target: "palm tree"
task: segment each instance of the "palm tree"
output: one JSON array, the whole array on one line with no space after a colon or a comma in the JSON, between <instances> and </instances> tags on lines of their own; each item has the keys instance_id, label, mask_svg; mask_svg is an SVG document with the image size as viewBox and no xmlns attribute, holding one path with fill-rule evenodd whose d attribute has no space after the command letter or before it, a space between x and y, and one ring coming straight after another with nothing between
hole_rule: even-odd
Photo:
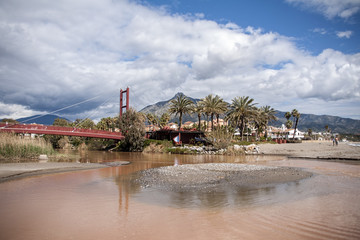
<instances>
[{"instance_id":1,"label":"palm tree","mask_svg":"<svg viewBox=\"0 0 360 240\"><path fill-rule=\"evenodd\" d=\"M227 119L231 120L235 126L240 128L242 141L245 128L246 125L250 118L256 114L256 106L255 108L256 103L252 102L255 100L248 96L246 96L241 97L237 97L232 100L232 104L230 105L230 109L227 114Z\"/></svg>"},{"instance_id":2,"label":"palm tree","mask_svg":"<svg viewBox=\"0 0 360 240\"><path fill-rule=\"evenodd\" d=\"M179 113L179 130L181 129L182 121L183 114L186 114L191 112L191 106L193 103L191 100L184 95L183 94L179 94L176 99L171 100L171 104L169 110L168 110L170 114L175 114L176 117Z\"/></svg>"},{"instance_id":3,"label":"palm tree","mask_svg":"<svg viewBox=\"0 0 360 240\"><path fill-rule=\"evenodd\" d=\"M214 119L214 115L216 115L218 120L218 117L227 110L227 106L226 102L224 102L222 98L217 95L213 96L214 95L210 94L200 101L203 106L203 110L207 116L210 115L211 119L211 128L213 131L214 127L213 121Z\"/></svg>"},{"instance_id":4,"label":"palm tree","mask_svg":"<svg viewBox=\"0 0 360 240\"><path fill-rule=\"evenodd\" d=\"M293 116L295 123L294 131L293 140L295 139L295 135L298 123L300 116L300 114L297 109L293 109L291 113L292 117Z\"/></svg>"},{"instance_id":5,"label":"palm tree","mask_svg":"<svg viewBox=\"0 0 360 240\"><path fill-rule=\"evenodd\" d=\"M269 122L274 120L275 122L278 118L275 115L277 112L274 110L275 109L267 105L260 108L260 109L262 113L263 117L265 132L265 137L267 137L267 127Z\"/></svg>"},{"instance_id":6,"label":"palm tree","mask_svg":"<svg viewBox=\"0 0 360 240\"><path fill-rule=\"evenodd\" d=\"M192 105L191 113L192 111L192 113L196 113L198 118L198 129L200 132L201 128L201 116L203 112L204 107L203 106L201 102L202 101L198 101L197 103Z\"/></svg>"},{"instance_id":7,"label":"palm tree","mask_svg":"<svg viewBox=\"0 0 360 240\"><path fill-rule=\"evenodd\" d=\"M284 115L287 120L290 120L291 116L292 116L290 112L286 112Z\"/></svg>"}]
</instances>

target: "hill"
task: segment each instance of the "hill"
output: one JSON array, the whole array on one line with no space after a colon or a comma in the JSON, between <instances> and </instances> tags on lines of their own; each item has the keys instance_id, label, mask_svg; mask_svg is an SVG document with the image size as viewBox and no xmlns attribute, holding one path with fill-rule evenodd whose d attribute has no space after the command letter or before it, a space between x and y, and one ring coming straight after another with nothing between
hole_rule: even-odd
<instances>
[{"instance_id":1,"label":"hill","mask_svg":"<svg viewBox=\"0 0 360 240\"><path fill-rule=\"evenodd\" d=\"M360 134L360 120L353 119L327 115L321 115L309 114L301 113L301 115L298 126L301 131L306 131L311 128L315 132L324 132L326 124L333 132L339 133L354 134ZM177 93L174 97L166 101L162 101L146 107L139 111L146 114L148 113L152 113L158 116L160 116L167 111L170 106L170 101L176 98L181 93ZM287 122L284 116L285 112L277 111L278 120L270 123L271 125L279 127ZM185 115L182 122L190 121L197 122L197 118L194 113L193 115ZM174 116L171 116L170 122L177 122L178 118ZM201 99L197 99L189 97L194 103ZM291 109L288 110L291 111Z\"/></svg>"},{"instance_id":2,"label":"hill","mask_svg":"<svg viewBox=\"0 0 360 240\"><path fill-rule=\"evenodd\" d=\"M66 119L64 120L69 121L68 119L55 115L43 115L45 116L39 115L35 115L33 116L22 118L17 119L15 120L21 123L25 123L28 124L32 123L48 125L52 125L55 119L59 118L62 119Z\"/></svg>"}]
</instances>

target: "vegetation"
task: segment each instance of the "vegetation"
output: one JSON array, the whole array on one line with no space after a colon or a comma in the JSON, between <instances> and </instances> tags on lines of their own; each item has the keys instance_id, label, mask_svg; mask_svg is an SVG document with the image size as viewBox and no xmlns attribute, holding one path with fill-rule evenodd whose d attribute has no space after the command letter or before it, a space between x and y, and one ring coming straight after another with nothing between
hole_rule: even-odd
<instances>
[{"instance_id":1,"label":"vegetation","mask_svg":"<svg viewBox=\"0 0 360 240\"><path fill-rule=\"evenodd\" d=\"M227 119L231 121L232 125L239 128L241 137L242 141L243 139L244 133L247 128L247 124L252 120L254 120L257 113L257 108L255 107L256 103L252 102L255 100L247 96L245 97L237 97L232 100L232 104L230 105L230 109L227 113Z\"/></svg>"},{"instance_id":2,"label":"vegetation","mask_svg":"<svg viewBox=\"0 0 360 240\"><path fill-rule=\"evenodd\" d=\"M295 123L293 138L293 140L295 140L295 136L297 128L298 122L300 117L300 113L297 111L299 110L293 109L291 113L292 117L293 116Z\"/></svg>"},{"instance_id":3,"label":"vegetation","mask_svg":"<svg viewBox=\"0 0 360 240\"><path fill-rule=\"evenodd\" d=\"M38 159L39 155L43 154L50 155L56 154L51 145L41 138L29 139L13 134L9 133L0 133L0 159L27 159L25 160L33 159Z\"/></svg>"},{"instance_id":4,"label":"vegetation","mask_svg":"<svg viewBox=\"0 0 360 240\"><path fill-rule=\"evenodd\" d=\"M169 109L169 113L172 114L179 115L179 129L181 129L183 114L189 114L191 111L193 102L183 94L179 94L176 99L171 100L171 105Z\"/></svg>"},{"instance_id":5,"label":"vegetation","mask_svg":"<svg viewBox=\"0 0 360 240\"><path fill-rule=\"evenodd\" d=\"M207 115L205 116L210 116L211 120L211 129L214 130L214 123L213 125L214 116L218 117L217 118L217 123L219 123L219 116L227 111L227 106L226 102L224 102L222 98L221 99L218 95L212 96L214 95L210 94L200 101L200 105L202 106L203 112Z\"/></svg>"},{"instance_id":6,"label":"vegetation","mask_svg":"<svg viewBox=\"0 0 360 240\"><path fill-rule=\"evenodd\" d=\"M122 134L125 138L121 141L119 146L121 150L128 151L142 151L144 147L145 126L144 121L145 123L145 118L143 114L137 112L131 108L125 112L119 120L119 127Z\"/></svg>"},{"instance_id":7,"label":"vegetation","mask_svg":"<svg viewBox=\"0 0 360 240\"><path fill-rule=\"evenodd\" d=\"M214 130L206 135L206 137L210 142L213 147L217 149L225 149L229 146L230 146L233 140L233 138L234 132L228 130L230 129L226 128L221 128L219 127Z\"/></svg>"},{"instance_id":8,"label":"vegetation","mask_svg":"<svg viewBox=\"0 0 360 240\"><path fill-rule=\"evenodd\" d=\"M196 114L198 119L198 121L197 128L199 132L201 129L201 116L204 110L204 107L201 101L197 102L197 103L192 105L191 108L191 112Z\"/></svg>"}]
</instances>

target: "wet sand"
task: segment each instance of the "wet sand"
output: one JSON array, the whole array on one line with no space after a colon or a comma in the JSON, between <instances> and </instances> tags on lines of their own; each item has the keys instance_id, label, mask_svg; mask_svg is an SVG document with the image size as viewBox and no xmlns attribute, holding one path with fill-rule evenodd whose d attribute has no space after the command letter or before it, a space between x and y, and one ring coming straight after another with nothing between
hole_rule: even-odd
<instances>
[{"instance_id":1,"label":"wet sand","mask_svg":"<svg viewBox=\"0 0 360 240\"><path fill-rule=\"evenodd\" d=\"M341 160L360 160L360 146L352 146L348 143L340 142L338 146L333 146L332 141L312 141L308 142L297 143L277 144L260 144L259 149L261 154L270 155L282 155L290 157L303 158L328 159Z\"/></svg>"},{"instance_id":2,"label":"wet sand","mask_svg":"<svg viewBox=\"0 0 360 240\"><path fill-rule=\"evenodd\" d=\"M108 167L104 164L86 163L80 163L58 162L46 162L42 163L30 162L28 163L4 163L0 164L0 183L7 181L36 175L56 173L72 171L84 170L100 168Z\"/></svg>"},{"instance_id":3,"label":"wet sand","mask_svg":"<svg viewBox=\"0 0 360 240\"><path fill-rule=\"evenodd\" d=\"M208 163L204 164L193 164L172 166L148 169L137 173L135 178L133 178L135 183L139 183L142 188L154 187L161 190L179 192L216 192L225 189L236 191L240 189L257 187L262 186L270 186L276 184L297 181L305 178L312 177L312 173L305 171L300 168L284 167L276 167L255 165L243 164L219 163Z\"/></svg>"}]
</instances>

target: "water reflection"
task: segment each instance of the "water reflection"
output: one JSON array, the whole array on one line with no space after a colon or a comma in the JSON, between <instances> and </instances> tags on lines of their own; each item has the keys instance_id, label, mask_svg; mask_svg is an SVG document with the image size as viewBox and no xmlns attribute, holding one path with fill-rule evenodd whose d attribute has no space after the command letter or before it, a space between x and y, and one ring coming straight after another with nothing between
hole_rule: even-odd
<instances>
[{"instance_id":1,"label":"water reflection","mask_svg":"<svg viewBox=\"0 0 360 240\"><path fill-rule=\"evenodd\" d=\"M360 239L360 165L301 160L287 160L281 157L265 158L261 156L245 158L214 156L196 156L176 155L168 155L89 152L81 157L86 161L98 162L107 161L131 161L130 165L93 170L40 176L0 184L0 239L160 239L196 239L200 240L211 239ZM237 189L225 188L215 193L171 192L160 191L154 188L142 188L131 183L137 172L150 168L174 165L176 159L179 164L214 162L244 162L261 165L302 167L316 173L312 178L290 183L263 187Z\"/></svg>"}]
</instances>

